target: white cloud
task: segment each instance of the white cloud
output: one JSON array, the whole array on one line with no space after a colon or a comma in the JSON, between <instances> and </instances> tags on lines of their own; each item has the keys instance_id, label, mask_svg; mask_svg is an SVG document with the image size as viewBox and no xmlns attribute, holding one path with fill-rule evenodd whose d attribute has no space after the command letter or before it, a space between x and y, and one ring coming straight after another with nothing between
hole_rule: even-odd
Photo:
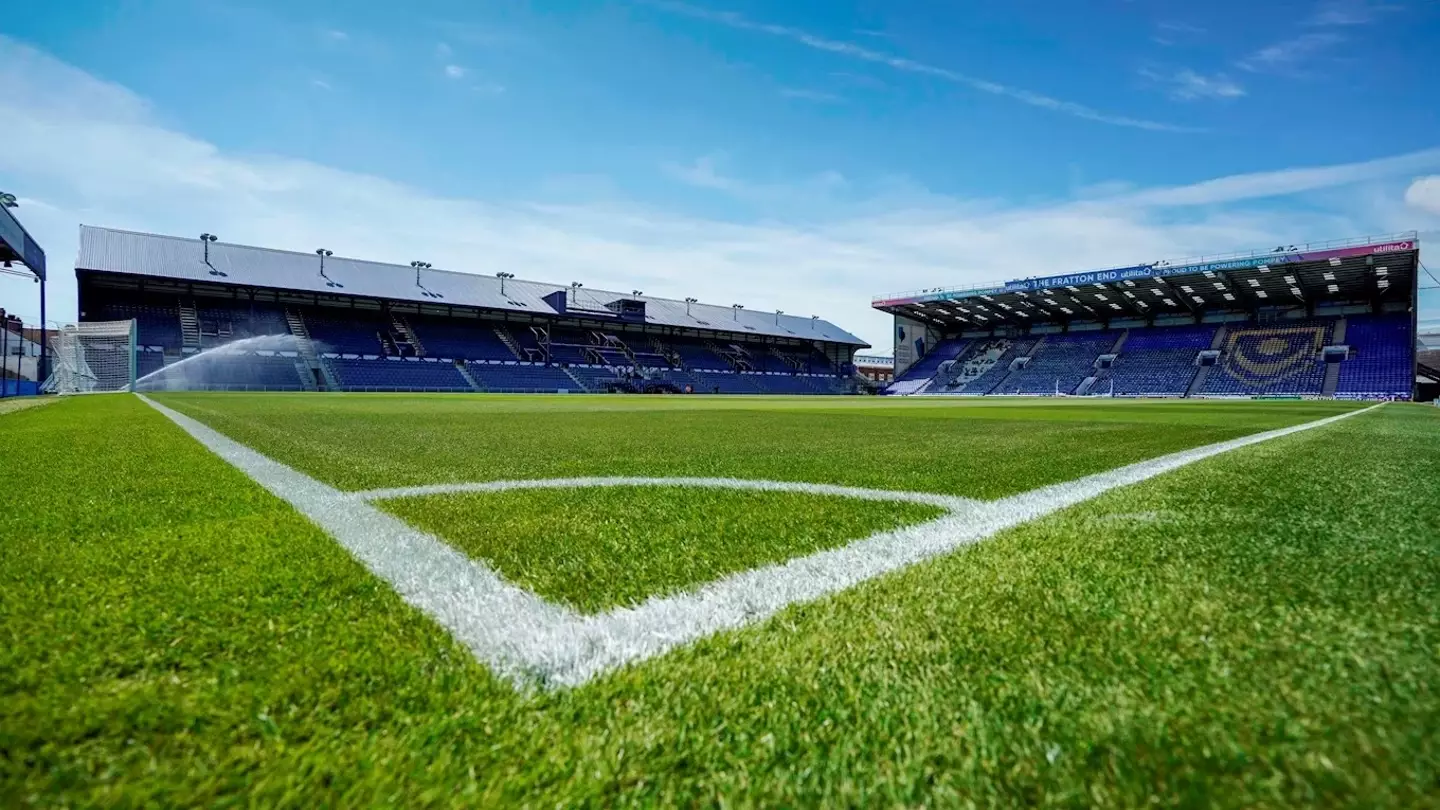
<instances>
[{"instance_id":1,"label":"white cloud","mask_svg":"<svg viewBox=\"0 0 1440 810\"><path fill-rule=\"evenodd\" d=\"M1243 69L1253 72L1294 72L1301 64L1333 46L1345 41L1343 36L1334 33L1324 32L1322 33L1308 33L1272 44L1256 51L1237 64Z\"/></svg>"},{"instance_id":2,"label":"white cloud","mask_svg":"<svg viewBox=\"0 0 1440 810\"><path fill-rule=\"evenodd\" d=\"M1300 73L1301 66L1348 39L1336 30L1366 25L1376 22L1385 14L1399 10L1402 6L1371 0L1326 0L1319 4L1304 25L1312 30L1261 48L1236 64L1243 69L1253 72L1268 72L1294 75Z\"/></svg>"},{"instance_id":3,"label":"white cloud","mask_svg":"<svg viewBox=\"0 0 1440 810\"><path fill-rule=\"evenodd\" d=\"M689 165L669 163L663 165L662 169L674 179L695 187L729 191L739 190L743 185L738 181L722 175L717 170L717 163L721 156L707 155L699 158Z\"/></svg>"},{"instance_id":4,"label":"white cloud","mask_svg":"<svg viewBox=\"0 0 1440 810\"><path fill-rule=\"evenodd\" d=\"M1399 178L1413 175L1415 171L1440 166L1440 147L1407 154L1356 163L1316 167L1304 167L1236 175L1177 187L1153 189L1135 192L1124 199L1131 204L1166 207L1189 206L1208 206L1289 196L1325 189L1343 187L1385 178Z\"/></svg>"},{"instance_id":5,"label":"white cloud","mask_svg":"<svg viewBox=\"0 0 1440 810\"><path fill-rule=\"evenodd\" d=\"M1187 68L1168 73L1161 73L1148 68L1140 70L1140 75L1166 88L1166 92L1173 98L1186 101L1203 99L1220 100L1233 99L1246 95L1245 89L1224 74L1206 76Z\"/></svg>"},{"instance_id":6,"label":"white cloud","mask_svg":"<svg viewBox=\"0 0 1440 810\"><path fill-rule=\"evenodd\" d=\"M1032 91L964 74L957 71L878 51L852 43L825 38L802 30L785 26L756 22L732 12L717 12L673 0L647 0L649 5L667 11L739 29L757 32L788 39L813 49L889 67L895 70L931 77L993 95L1009 98L1025 104L1087 120L1114 125L1157 131L1193 131L1182 126L1106 113L1078 103L1059 99Z\"/></svg>"},{"instance_id":7,"label":"white cloud","mask_svg":"<svg viewBox=\"0 0 1440 810\"><path fill-rule=\"evenodd\" d=\"M1376 2L1372 0L1329 0L1320 5L1306 24L1317 27L1348 26L1366 25L1376 21L1385 14L1403 8L1396 4Z\"/></svg>"},{"instance_id":8,"label":"white cloud","mask_svg":"<svg viewBox=\"0 0 1440 810\"><path fill-rule=\"evenodd\" d=\"M797 205L806 205L812 209L829 199L832 194L848 187L848 182L842 173L832 170L824 171L801 180L778 183L763 183L746 180L722 173L718 165L726 160L724 154L711 154L699 158L689 164L664 163L661 170L677 181L693 187L723 192L735 198L779 209Z\"/></svg>"},{"instance_id":9,"label":"white cloud","mask_svg":"<svg viewBox=\"0 0 1440 810\"><path fill-rule=\"evenodd\" d=\"M349 40L349 34L341 30L331 29L323 32L322 35L324 38L333 42L343 42Z\"/></svg>"},{"instance_id":10,"label":"white cloud","mask_svg":"<svg viewBox=\"0 0 1440 810\"><path fill-rule=\"evenodd\" d=\"M1415 208L1440 216L1440 175L1430 175L1416 180L1407 188L1404 199L1407 204Z\"/></svg>"},{"instance_id":11,"label":"white cloud","mask_svg":"<svg viewBox=\"0 0 1440 810\"><path fill-rule=\"evenodd\" d=\"M312 78L310 81L310 86L316 89L327 91L329 91L333 89L331 84L326 80L319 78Z\"/></svg>"},{"instance_id":12,"label":"white cloud","mask_svg":"<svg viewBox=\"0 0 1440 810\"><path fill-rule=\"evenodd\" d=\"M190 236L208 230L226 241L308 251L322 244L343 255L403 263L419 255L441 267L480 273L508 270L526 279L583 281L590 287L645 290L652 294L821 315L887 348L890 320L868 307L874 293L1069 271L1315 238L1405 229L1434 219L1400 200L1404 182L1440 170L1440 150L1351 165L1252 174L1178 187L1133 190L1079 200L1019 206L907 190L850 204L836 199L838 189L856 197L848 179L832 173L806 179L795 185L750 183L721 172L714 157L672 170L673 175L766 208L766 218L722 219L595 194L584 204L552 199L482 200L441 196L403 183L290 158L232 152L172 128L135 94L0 37L0 117L7 147L0 151L0 186L21 196L20 216L51 256L52 318L75 318L73 262L78 222ZM1391 202L1379 215L1361 193L1336 194L1287 213L1267 198L1341 186L1358 190L1388 178L1375 191ZM6 277L0 280L0 303L33 319L34 285ZM829 194L830 206L809 204ZM1427 185L1412 195L1428 200Z\"/></svg>"},{"instance_id":13,"label":"white cloud","mask_svg":"<svg viewBox=\"0 0 1440 810\"><path fill-rule=\"evenodd\" d=\"M445 66L444 73L448 78L455 79L460 79L467 75L467 69L459 65L451 64Z\"/></svg>"}]
</instances>

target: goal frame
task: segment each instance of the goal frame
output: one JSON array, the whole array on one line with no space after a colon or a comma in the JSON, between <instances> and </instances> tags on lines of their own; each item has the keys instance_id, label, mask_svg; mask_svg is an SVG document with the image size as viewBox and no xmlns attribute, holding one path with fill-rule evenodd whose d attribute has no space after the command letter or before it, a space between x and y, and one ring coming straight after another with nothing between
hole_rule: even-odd
<instances>
[{"instance_id":1,"label":"goal frame","mask_svg":"<svg viewBox=\"0 0 1440 810\"><path fill-rule=\"evenodd\" d=\"M135 393L138 368L138 325L135 319L113 321L95 321L61 325L52 348L50 375L44 382L44 390L63 396L96 393ZM113 341L107 351L115 352L113 342L123 342L123 380L117 378L112 369L109 374L103 377L91 369L92 357L86 353L90 349L86 339L96 339Z\"/></svg>"}]
</instances>

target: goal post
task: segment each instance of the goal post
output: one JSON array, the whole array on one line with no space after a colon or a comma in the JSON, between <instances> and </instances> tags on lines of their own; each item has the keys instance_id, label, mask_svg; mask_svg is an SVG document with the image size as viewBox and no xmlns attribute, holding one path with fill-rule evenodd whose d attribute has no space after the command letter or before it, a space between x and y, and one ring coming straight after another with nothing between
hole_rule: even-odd
<instances>
[{"instance_id":1,"label":"goal post","mask_svg":"<svg viewBox=\"0 0 1440 810\"><path fill-rule=\"evenodd\" d=\"M137 372L137 329L135 320L88 322L61 326L54 344L50 376L45 382L43 391L59 394L68 394L134 391Z\"/></svg>"}]
</instances>

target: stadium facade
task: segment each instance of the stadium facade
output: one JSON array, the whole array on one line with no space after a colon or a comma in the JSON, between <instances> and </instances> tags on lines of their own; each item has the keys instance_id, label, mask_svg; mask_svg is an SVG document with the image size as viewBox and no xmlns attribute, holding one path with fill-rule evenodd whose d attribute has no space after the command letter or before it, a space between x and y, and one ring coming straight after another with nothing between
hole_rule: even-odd
<instances>
[{"instance_id":1,"label":"stadium facade","mask_svg":"<svg viewBox=\"0 0 1440 810\"><path fill-rule=\"evenodd\" d=\"M1327 397L1365 399L1411 399L1416 381L1416 306L1420 246L1414 232L1149 264L956 288L938 288L875 298L871 305L894 316L896 379L887 394L1017 395L1094 395L1174 397Z\"/></svg>"},{"instance_id":2,"label":"stadium facade","mask_svg":"<svg viewBox=\"0 0 1440 810\"><path fill-rule=\"evenodd\" d=\"M518 279L506 271L487 276L438 270L420 262L407 266L347 259L323 250L308 254L221 243L212 238L190 239L82 226L76 270L81 322L134 320L137 326L137 374L153 388L235 390L343 390L557 392L684 392L741 394L811 394L852 392L857 383L851 358L866 342L821 318L675 300ZM209 350L203 364L185 362Z\"/></svg>"}]
</instances>

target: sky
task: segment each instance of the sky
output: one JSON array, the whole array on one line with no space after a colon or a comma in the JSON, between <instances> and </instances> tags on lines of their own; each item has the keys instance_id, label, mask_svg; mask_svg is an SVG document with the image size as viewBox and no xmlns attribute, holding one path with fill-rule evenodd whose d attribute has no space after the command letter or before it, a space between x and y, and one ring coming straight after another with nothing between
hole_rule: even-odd
<instances>
[{"instance_id":1,"label":"sky","mask_svg":"<svg viewBox=\"0 0 1440 810\"><path fill-rule=\"evenodd\" d=\"M20 3L0 16L0 188L19 197L17 214L50 255L50 319L76 319L73 268L79 223L190 236L211 231L224 241L348 256L550 281L820 316L889 349L890 318L869 308L873 295L1415 229L1424 243L1440 236L1440 0L1212 0L1021 0L983 4L912 0L486 0L284 0L68 0ZM36 284L0 274L0 305L34 322L39 314ZM1440 289L1422 292L1421 320L1440 320Z\"/></svg>"}]
</instances>

